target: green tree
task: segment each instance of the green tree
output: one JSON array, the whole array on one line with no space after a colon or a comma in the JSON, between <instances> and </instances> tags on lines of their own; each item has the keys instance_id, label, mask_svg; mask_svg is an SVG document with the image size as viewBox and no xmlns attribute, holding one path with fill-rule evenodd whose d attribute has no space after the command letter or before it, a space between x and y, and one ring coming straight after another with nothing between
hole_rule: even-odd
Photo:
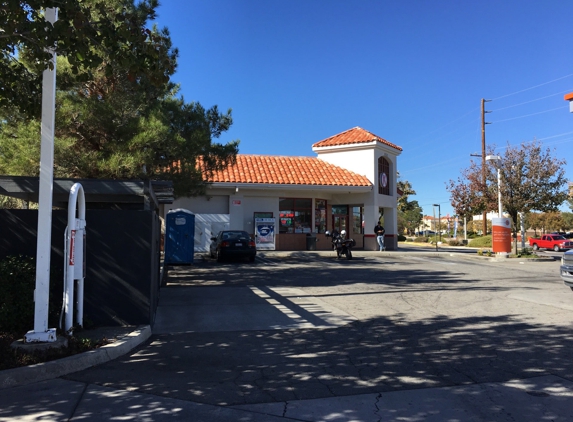
<instances>
[{"instance_id":1,"label":"green tree","mask_svg":"<svg viewBox=\"0 0 573 422\"><path fill-rule=\"evenodd\" d=\"M154 15L149 11L136 15L141 17L139 32L144 32L149 36L138 38L129 45L136 56L153 39L158 66L151 66L139 74L134 75L131 60L117 60L112 51L99 44L91 45L92 57L99 57L99 66L90 69L73 64L67 57L58 57L54 167L54 175L58 177L123 179L135 178L173 180L176 196L201 194L205 187L201 174L220 169L233 162L238 149L238 140L224 145L212 142L232 125L231 111L222 114L216 107L205 109L198 103L186 103L182 97L178 97L178 87L168 80L176 68L177 51L173 49L167 30L145 29L145 17ZM18 175L37 175L39 171L39 138L40 125L37 118L31 118L17 107L6 107L0 126L0 173ZM107 4L124 5L115 16L117 25L121 26L126 18L124 11L129 10L130 1L118 0ZM101 11L97 8L84 11L95 14L95 20ZM197 167L198 162L202 162L202 168Z\"/></svg>"},{"instance_id":2,"label":"green tree","mask_svg":"<svg viewBox=\"0 0 573 422\"><path fill-rule=\"evenodd\" d=\"M398 189L401 193L398 198L398 206L397 204L398 210L404 211L412 208L412 206L408 199L411 195L415 195L417 193L412 189L411 183L405 180L398 180L397 185Z\"/></svg>"},{"instance_id":3,"label":"green tree","mask_svg":"<svg viewBox=\"0 0 573 422\"><path fill-rule=\"evenodd\" d=\"M525 224L526 228L529 228L534 230L534 236L537 236L537 231L543 229L544 223L542 216L542 214L540 213L530 212L532 213L527 213L525 216Z\"/></svg>"},{"instance_id":4,"label":"green tree","mask_svg":"<svg viewBox=\"0 0 573 422\"><path fill-rule=\"evenodd\" d=\"M470 221L474 215L482 214L486 208L487 201L484 197L484 192L487 188L483 185L482 174L482 169L480 164L471 159L470 167L462 170L461 175L457 180L451 180L446 183L446 188L450 193L450 201L455 213L461 217L465 217Z\"/></svg>"},{"instance_id":5,"label":"green tree","mask_svg":"<svg viewBox=\"0 0 573 422\"><path fill-rule=\"evenodd\" d=\"M553 157L550 149L544 150L538 140L520 145L519 147L507 145L505 153L497 164L500 168L501 180L501 191L503 210L509 214L513 223L514 233L518 230L518 213L536 211L547 212L556 211L567 197L567 181L565 177L565 161ZM488 164L486 168L486 187L481 181L481 165L472 162L470 168L462 171L462 177L455 181L450 180L446 187L450 192L452 205L458 214L469 213L478 214L485 210L496 210L498 201L497 190L497 169L494 164ZM487 154L493 155L496 146L491 146Z\"/></svg>"},{"instance_id":6,"label":"green tree","mask_svg":"<svg viewBox=\"0 0 573 422\"><path fill-rule=\"evenodd\" d=\"M408 207L405 211L399 210L398 213L398 228L401 233L405 232L409 234L413 234L420 225L423 217L422 208L419 206L417 201L410 202Z\"/></svg>"},{"instance_id":7,"label":"green tree","mask_svg":"<svg viewBox=\"0 0 573 422\"><path fill-rule=\"evenodd\" d=\"M58 56L67 58L74 74L83 74L86 81L93 69L101 68L110 76L118 64L128 71L129 77L135 80L144 74L155 83L163 84L168 81L174 65L172 59L165 56L159 47L168 33L164 31L153 31L145 27L146 22L156 18L157 0L141 0L136 5L130 0L19 0L1 2L0 17L2 24L2 34L0 38L0 72L2 76L0 90L0 109L14 106L23 114L36 117L39 113L41 90L41 77L44 69L53 68L52 57L45 49L53 48ZM53 24L44 19L47 8L57 8L58 18Z\"/></svg>"},{"instance_id":8,"label":"green tree","mask_svg":"<svg viewBox=\"0 0 573 422\"><path fill-rule=\"evenodd\" d=\"M410 182L405 180L398 180L397 187L401 193L399 197L397 206L398 212L397 218L398 220L398 228L401 233L407 232L408 234L412 234L420 224L423 218L422 210L417 201L408 201L409 197L416 194L415 190L412 187Z\"/></svg>"},{"instance_id":9,"label":"green tree","mask_svg":"<svg viewBox=\"0 0 573 422\"><path fill-rule=\"evenodd\" d=\"M562 231L564 226L564 221L561 216L561 213L557 212L549 212L547 213L542 213L541 215L543 220L543 224L544 232L549 232Z\"/></svg>"},{"instance_id":10,"label":"green tree","mask_svg":"<svg viewBox=\"0 0 573 422\"><path fill-rule=\"evenodd\" d=\"M561 215L563 222L563 226L562 228L566 231L572 231L573 229L573 213L567 212L562 212Z\"/></svg>"}]
</instances>

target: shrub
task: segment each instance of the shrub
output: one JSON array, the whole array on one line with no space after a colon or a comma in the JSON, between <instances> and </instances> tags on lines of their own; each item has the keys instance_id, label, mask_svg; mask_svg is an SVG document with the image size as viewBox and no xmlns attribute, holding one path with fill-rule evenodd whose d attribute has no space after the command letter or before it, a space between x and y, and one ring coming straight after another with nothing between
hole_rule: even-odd
<instances>
[{"instance_id":1,"label":"shrub","mask_svg":"<svg viewBox=\"0 0 573 422\"><path fill-rule=\"evenodd\" d=\"M462 246L463 244L462 242L457 239L452 239L448 240L448 245L451 246Z\"/></svg>"},{"instance_id":2,"label":"shrub","mask_svg":"<svg viewBox=\"0 0 573 422\"><path fill-rule=\"evenodd\" d=\"M403 235L398 235L398 241L401 242L405 241L408 239Z\"/></svg>"},{"instance_id":3,"label":"shrub","mask_svg":"<svg viewBox=\"0 0 573 422\"><path fill-rule=\"evenodd\" d=\"M471 247L482 248L488 248L492 247L492 236L490 235L486 235L488 236L483 236L472 239L469 243L470 248Z\"/></svg>"},{"instance_id":4,"label":"shrub","mask_svg":"<svg viewBox=\"0 0 573 422\"><path fill-rule=\"evenodd\" d=\"M31 257L17 256L9 256L0 262L0 331L13 332L25 332L33 327L34 317L34 303L33 294L35 287L35 266L34 261Z\"/></svg>"},{"instance_id":5,"label":"shrub","mask_svg":"<svg viewBox=\"0 0 573 422\"><path fill-rule=\"evenodd\" d=\"M422 237L416 237L414 240L414 242L423 243L427 243L429 239L427 238L429 237L420 236Z\"/></svg>"},{"instance_id":6,"label":"shrub","mask_svg":"<svg viewBox=\"0 0 573 422\"><path fill-rule=\"evenodd\" d=\"M20 254L19 256L9 256L0 262L0 332L6 332L18 334L23 334L33 328L35 307L34 303L35 277L35 259ZM63 278L51 271L49 310L48 318L52 326L58 322L62 299Z\"/></svg>"}]
</instances>

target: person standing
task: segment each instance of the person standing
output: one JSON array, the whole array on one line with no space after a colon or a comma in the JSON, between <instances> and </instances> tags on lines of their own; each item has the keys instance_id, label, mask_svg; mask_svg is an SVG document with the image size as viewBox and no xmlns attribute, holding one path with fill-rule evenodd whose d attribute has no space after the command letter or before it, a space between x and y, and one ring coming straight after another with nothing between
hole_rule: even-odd
<instances>
[{"instance_id":1,"label":"person standing","mask_svg":"<svg viewBox=\"0 0 573 422\"><path fill-rule=\"evenodd\" d=\"M380 224L380 220L375 227L374 230L375 234L376 233L378 245L379 245L380 251L384 251L385 249L384 238L385 230L381 223Z\"/></svg>"}]
</instances>

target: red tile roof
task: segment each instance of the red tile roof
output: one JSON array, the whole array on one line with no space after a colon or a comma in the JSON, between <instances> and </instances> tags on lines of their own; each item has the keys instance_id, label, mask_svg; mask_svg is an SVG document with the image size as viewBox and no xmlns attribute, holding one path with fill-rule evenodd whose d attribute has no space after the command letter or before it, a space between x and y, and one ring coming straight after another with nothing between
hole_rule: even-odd
<instances>
[{"instance_id":1,"label":"red tile roof","mask_svg":"<svg viewBox=\"0 0 573 422\"><path fill-rule=\"evenodd\" d=\"M326 147L344 145L366 143L376 141L396 149L402 152L402 148L374 134L359 127L355 127L348 130L313 144L312 148Z\"/></svg>"},{"instance_id":2,"label":"red tile roof","mask_svg":"<svg viewBox=\"0 0 573 422\"><path fill-rule=\"evenodd\" d=\"M372 186L371 182L364 176L357 174L314 157L266 156L237 154L236 159L236 164L231 165L224 170L214 173L207 181L213 183L242 183L265 184L292 185L341 186Z\"/></svg>"}]
</instances>

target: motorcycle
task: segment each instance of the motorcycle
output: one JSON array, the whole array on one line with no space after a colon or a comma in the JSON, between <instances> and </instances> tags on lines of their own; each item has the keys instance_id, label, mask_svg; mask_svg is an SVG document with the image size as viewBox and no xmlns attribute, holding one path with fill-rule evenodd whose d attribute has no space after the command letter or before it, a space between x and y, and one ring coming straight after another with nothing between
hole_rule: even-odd
<instances>
[{"instance_id":1,"label":"motorcycle","mask_svg":"<svg viewBox=\"0 0 573 422\"><path fill-rule=\"evenodd\" d=\"M332 242L333 249L337 254L337 258L340 259L342 255L345 255L348 260L352 259L352 249L356 244L355 240L350 238L346 240L346 232L347 231L343 230L339 233L337 230L333 230L332 234L328 231L325 232L326 237L330 237Z\"/></svg>"}]
</instances>

